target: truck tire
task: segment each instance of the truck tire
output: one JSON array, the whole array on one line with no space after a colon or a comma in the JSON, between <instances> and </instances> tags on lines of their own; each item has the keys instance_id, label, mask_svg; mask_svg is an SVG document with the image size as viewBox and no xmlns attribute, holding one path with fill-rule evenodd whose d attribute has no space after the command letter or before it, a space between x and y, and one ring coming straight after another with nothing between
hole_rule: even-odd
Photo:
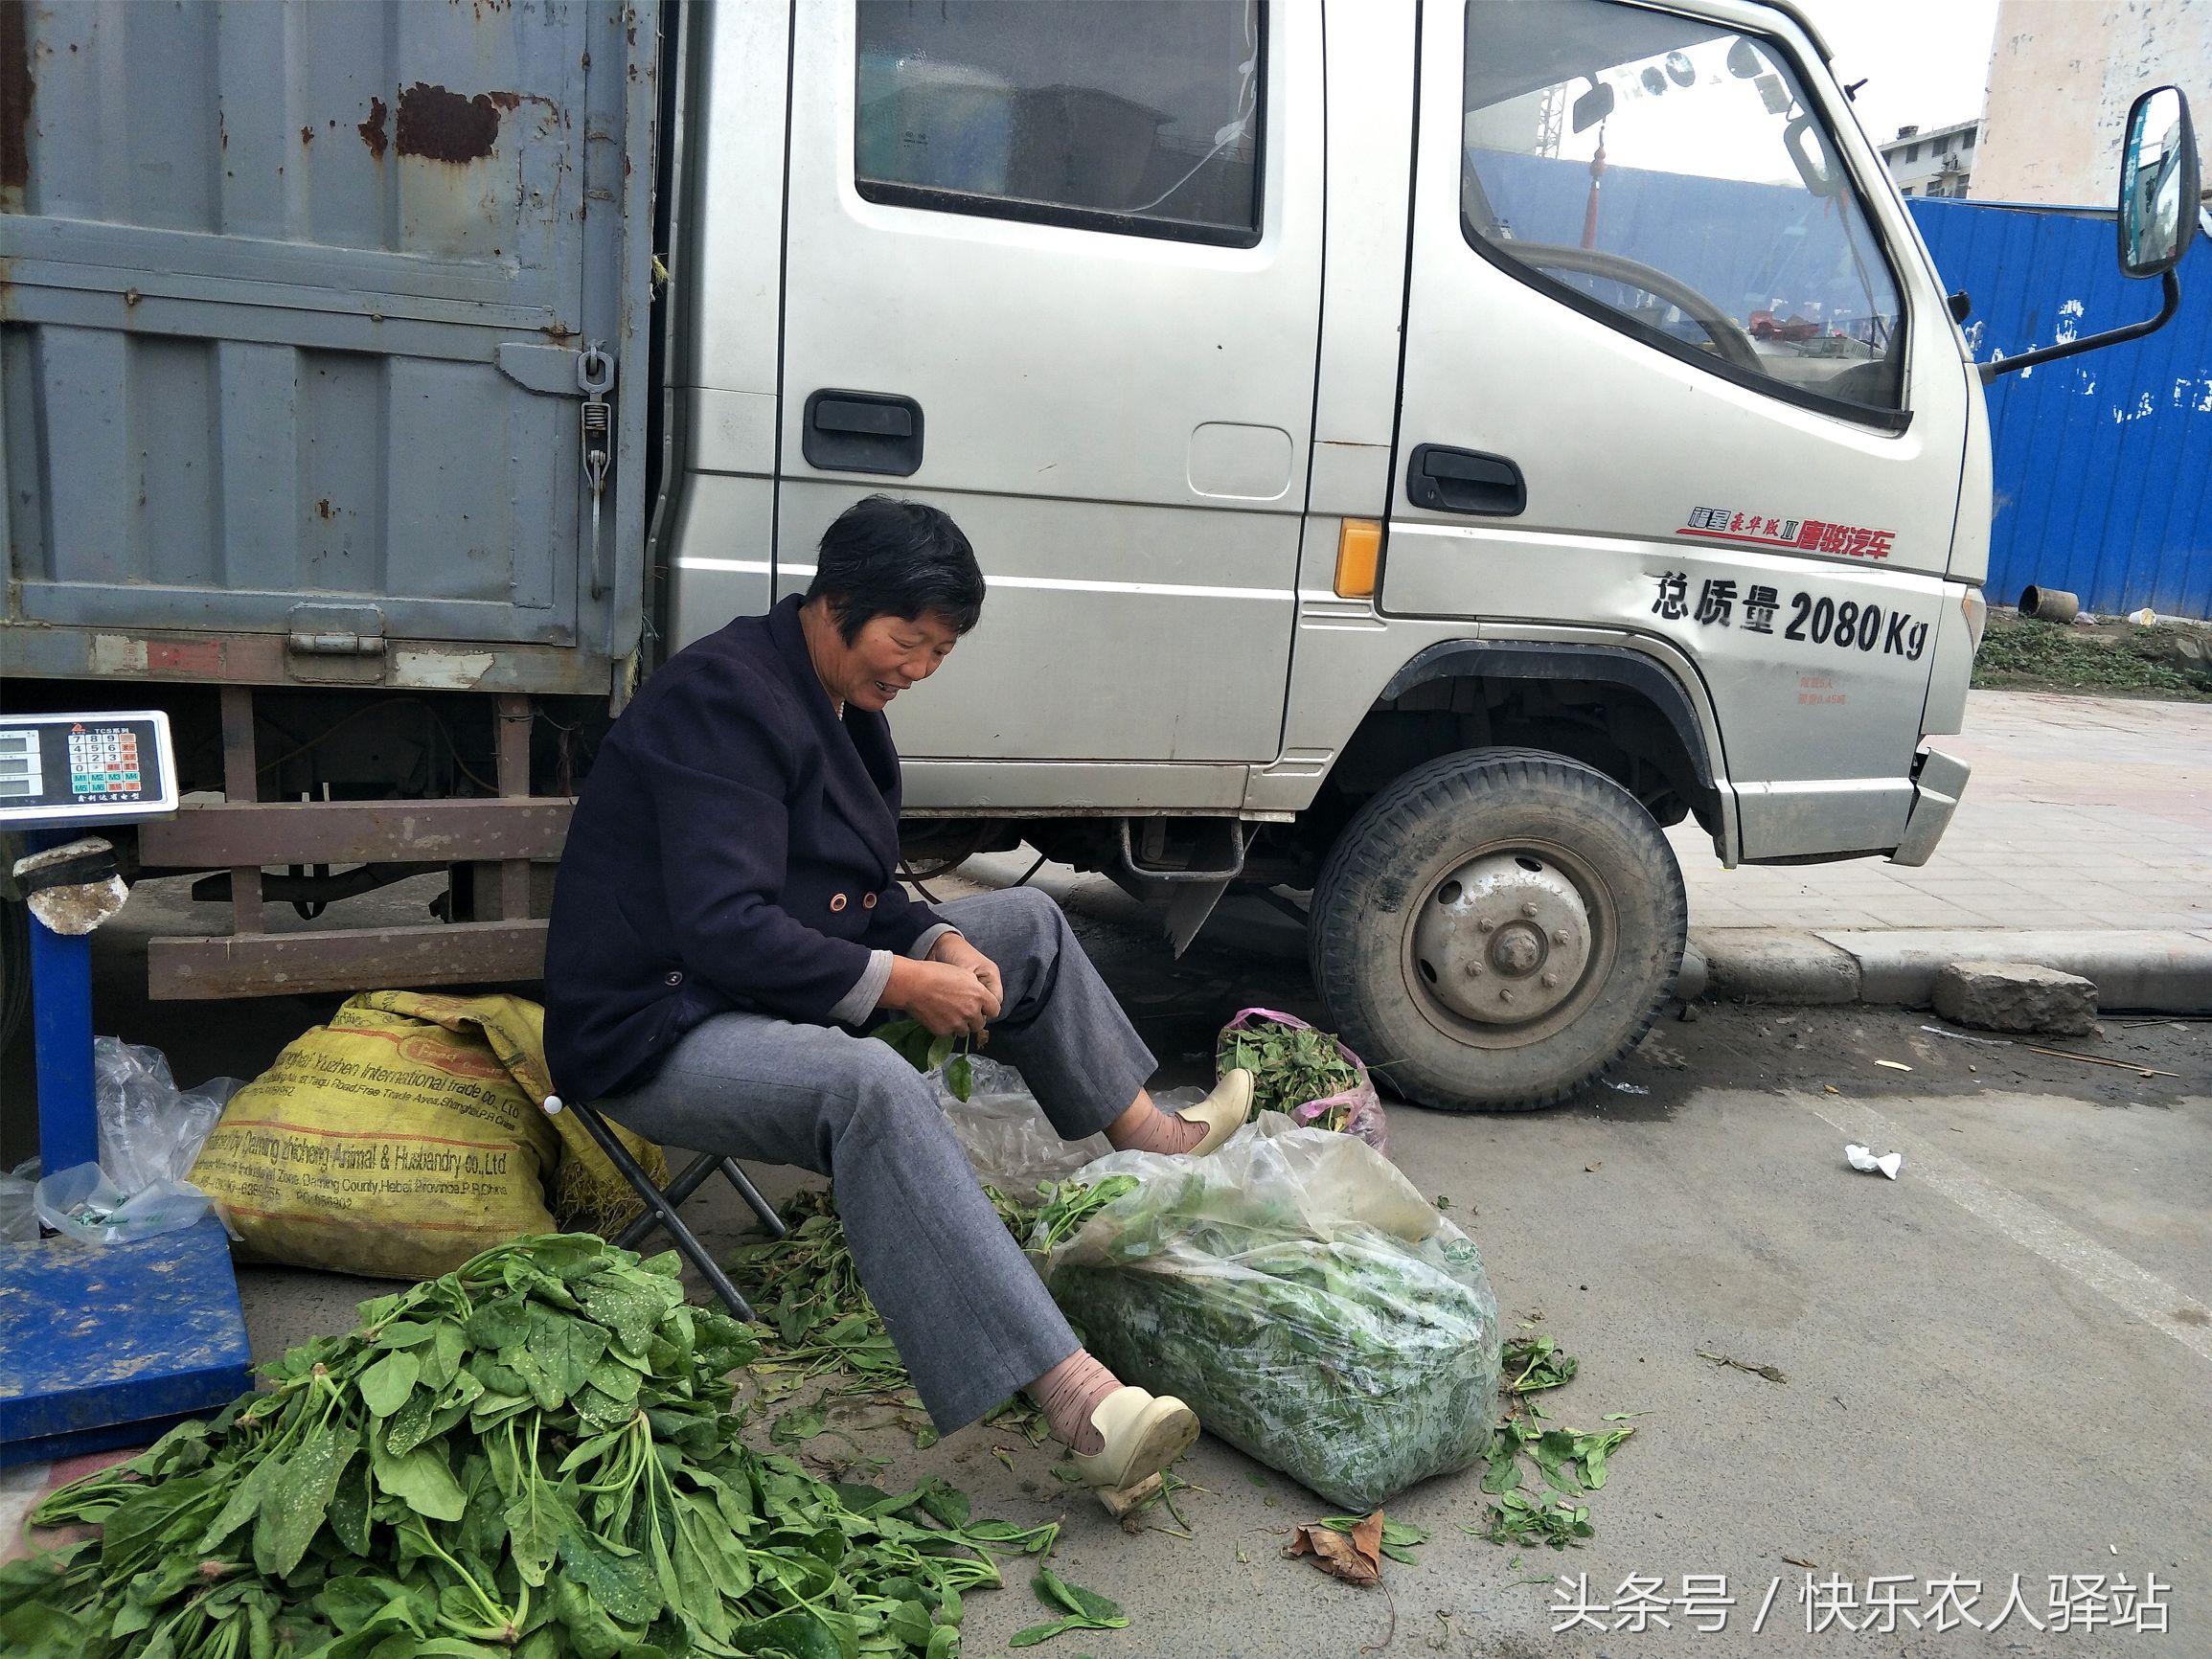
<instances>
[{"instance_id":1,"label":"truck tire","mask_svg":"<svg viewBox=\"0 0 2212 1659\"><path fill-rule=\"evenodd\" d=\"M1678 865L1657 824L1622 786L1586 764L1540 751L1496 747L1450 754L1402 776L1363 806L1334 846L1312 895L1310 950L1313 977L1333 1026L1396 1094L1449 1111L1524 1111L1561 1102L1631 1049L1644 1035L1678 972L1686 935L1686 898Z\"/></svg>"}]
</instances>

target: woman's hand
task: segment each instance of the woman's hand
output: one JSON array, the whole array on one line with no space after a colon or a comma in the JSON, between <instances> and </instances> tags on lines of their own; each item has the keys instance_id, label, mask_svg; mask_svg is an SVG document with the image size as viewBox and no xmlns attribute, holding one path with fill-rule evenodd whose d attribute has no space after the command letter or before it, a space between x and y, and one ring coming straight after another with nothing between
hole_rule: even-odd
<instances>
[{"instance_id":1,"label":"woman's hand","mask_svg":"<svg viewBox=\"0 0 2212 1659\"><path fill-rule=\"evenodd\" d=\"M934 1035L981 1036L989 1020L997 1016L1002 1003L993 967L990 983L972 969L937 961L919 961L894 956L891 976L881 1001L911 1015Z\"/></svg>"},{"instance_id":2,"label":"woman's hand","mask_svg":"<svg viewBox=\"0 0 2212 1659\"><path fill-rule=\"evenodd\" d=\"M994 999L1003 1005L1003 982L997 966L956 932L948 932L940 936L930 949L929 960L971 971L987 987ZM994 1008L993 1018L998 1011Z\"/></svg>"}]
</instances>

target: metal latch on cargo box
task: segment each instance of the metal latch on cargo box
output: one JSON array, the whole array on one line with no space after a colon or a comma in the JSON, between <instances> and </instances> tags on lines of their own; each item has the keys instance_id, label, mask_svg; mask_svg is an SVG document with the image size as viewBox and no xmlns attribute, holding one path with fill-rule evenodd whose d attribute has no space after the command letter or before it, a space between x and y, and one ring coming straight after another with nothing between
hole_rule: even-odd
<instances>
[{"instance_id":1,"label":"metal latch on cargo box","mask_svg":"<svg viewBox=\"0 0 2212 1659\"><path fill-rule=\"evenodd\" d=\"M611 459L611 410L605 398L615 380L615 359L594 340L579 355L577 365L578 387L585 395L581 413L582 460L584 475L591 489L591 531L590 555L591 593L595 598L604 594L607 584L601 559L601 502Z\"/></svg>"},{"instance_id":2,"label":"metal latch on cargo box","mask_svg":"<svg viewBox=\"0 0 2212 1659\"><path fill-rule=\"evenodd\" d=\"M375 606L300 605L294 606L288 614L287 650L295 653L323 656L379 656L386 650L383 614Z\"/></svg>"}]
</instances>

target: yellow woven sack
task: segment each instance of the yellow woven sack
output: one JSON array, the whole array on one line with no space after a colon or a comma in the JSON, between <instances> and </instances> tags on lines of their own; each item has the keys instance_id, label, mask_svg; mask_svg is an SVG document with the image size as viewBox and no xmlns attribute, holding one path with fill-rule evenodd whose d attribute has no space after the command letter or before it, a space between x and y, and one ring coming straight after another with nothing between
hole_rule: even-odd
<instances>
[{"instance_id":1,"label":"yellow woven sack","mask_svg":"<svg viewBox=\"0 0 2212 1659\"><path fill-rule=\"evenodd\" d=\"M420 1279L449 1271L485 1248L529 1234L582 1229L612 1233L641 1209L626 1182L569 1112L547 1118L540 1103L551 1089L542 1042L543 1010L508 994L467 997L388 990L355 994L331 1019L290 1043L269 1070L233 1097L194 1165L190 1178L223 1205L247 1258L381 1277ZM667 1180L667 1161L651 1143L617 1129L656 1183Z\"/></svg>"}]
</instances>

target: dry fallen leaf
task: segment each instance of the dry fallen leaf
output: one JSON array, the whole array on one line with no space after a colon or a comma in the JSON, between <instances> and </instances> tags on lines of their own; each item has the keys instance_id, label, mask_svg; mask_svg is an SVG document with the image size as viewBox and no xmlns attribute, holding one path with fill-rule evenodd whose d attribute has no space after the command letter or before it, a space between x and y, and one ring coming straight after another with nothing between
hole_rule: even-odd
<instances>
[{"instance_id":1,"label":"dry fallen leaf","mask_svg":"<svg viewBox=\"0 0 2212 1659\"><path fill-rule=\"evenodd\" d=\"M1317 1523L1299 1525L1294 1531L1293 1542L1285 1552L1288 1557L1310 1556L1316 1567L1345 1581L1363 1586L1379 1582L1381 1571L1380 1546L1384 1520L1383 1511L1377 1510L1358 1522L1348 1535Z\"/></svg>"}]
</instances>

